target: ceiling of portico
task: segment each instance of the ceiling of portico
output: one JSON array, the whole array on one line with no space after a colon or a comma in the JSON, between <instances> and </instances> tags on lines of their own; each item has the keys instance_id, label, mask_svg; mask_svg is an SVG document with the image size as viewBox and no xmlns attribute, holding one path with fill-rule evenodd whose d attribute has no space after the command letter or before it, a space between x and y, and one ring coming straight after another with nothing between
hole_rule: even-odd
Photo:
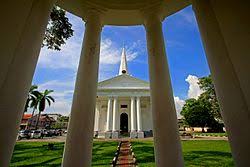
<instances>
[{"instance_id":1,"label":"ceiling of portico","mask_svg":"<svg viewBox=\"0 0 250 167\"><path fill-rule=\"evenodd\" d=\"M108 25L119 25L123 26L130 25L139 25L143 24L144 20L142 14L142 10L149 9L149 10L154 7L158 6L160 10L159 11L162 18L164 18L182 9L190 4L189 0L73 0L75 1L69 0L60 0L57 5L78 16L83 18L84 21L87 17L88 9L93 9L97 10L101 12L103 24Z\"/></svg>"}]
</instances>

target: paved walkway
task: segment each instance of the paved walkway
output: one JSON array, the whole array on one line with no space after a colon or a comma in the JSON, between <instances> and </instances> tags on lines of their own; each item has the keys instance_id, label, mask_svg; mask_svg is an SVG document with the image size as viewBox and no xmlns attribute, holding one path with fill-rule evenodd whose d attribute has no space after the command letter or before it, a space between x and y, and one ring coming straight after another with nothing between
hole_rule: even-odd
<instances>
[{"instance_id":1,"label":"paved walkway","mask_svg":"<svg viewBox=\"0 0 250 167\"><path fill-rule=\"evenodd\" d=\"M131 145L129 141L122 141L122 142L118 158L116 166L129 167L136 167L135 163L133 159L132 153L130 149L130 145Z\"/></svg>"}]
</instances>

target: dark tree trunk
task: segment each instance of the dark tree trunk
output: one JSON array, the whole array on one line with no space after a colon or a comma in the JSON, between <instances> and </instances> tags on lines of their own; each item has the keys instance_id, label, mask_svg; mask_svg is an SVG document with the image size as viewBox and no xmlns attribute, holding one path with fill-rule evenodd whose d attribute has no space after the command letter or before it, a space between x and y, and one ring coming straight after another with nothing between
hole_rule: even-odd
<instances>
[{"instance_id":1,"label":"dark tree trunk","mask_svg":"<svg viewBox=\"0 0 250 167\"><path fill-rule=\"evenodd\" d=\"M36 108L34 106L32 113L32 115L30 121L28 119L28 128L31 129L32 127L32 122L33 118Z\"/></svg>"},{"instance_id":2,"label":"dark tree trunk","mask_svg":"<svg viewBox=\"0 0 250 167\"><path fill-rule=\"evenodd\" d=\"M33 117L36 109L34 106L32 113L32 117Z\"/></svg>"},{"instance_id":3,"label":"dark tree trunk","mask_svg":"<svg viewBox=\"0 0 250 167\"><path fill-rule=\"evenodd\" d=\"M41 111L40 110L36 121L35 128L37 131L37 127L40 120Z\"/></svg>"}]
</instances>

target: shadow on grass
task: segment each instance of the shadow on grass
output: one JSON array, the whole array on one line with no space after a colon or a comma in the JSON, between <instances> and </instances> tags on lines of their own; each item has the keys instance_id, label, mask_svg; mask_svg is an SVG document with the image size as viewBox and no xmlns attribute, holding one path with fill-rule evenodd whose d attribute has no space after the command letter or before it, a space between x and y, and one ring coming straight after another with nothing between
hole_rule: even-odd
<instances>
[{"instance_id":1,"label":"shadow on grass","mask_svg":"<svg viewBox=\"0 0 250 167\"><path fill-rule=\"evenodd\" d=\"M52 158L42 162L38 163L31 163L27 165L21 165L18 167L32 167L30 166L35 167L47 166L52 167L59 167L61 164L61 162L50 164L49 163L59 160L61 161L62 156L61 158L61 156L59 157Z\"/></svg>"},{"instance_id":2,"label":"shadow on grass","mask_svg":"<svg viewBox=\"0 0 250 167\"><path fill-rule=\"evenodd\" d=\"M184 153L184 155L185 165L188 166L234 166L231 153L227 152L217 151L192 151Z\"/></svg>"},{"instance_id":3,"label":"shadow on grass","mask_svg":"<svg viewBox=\"0 0 250 167\"><path fill-rule=\"evenodd\" d=\"M234 166L231 153L230 152L228 143L223 141L222 142L204 141L200 142L192 141L192 142L185 143L188 144L183 147L183 151L185 166L193 166L191 167L198 166L212 166L210 167L219 166L228 166L226 167ZM139 166L144 167L149 167L155 166L154 151L153 142L133 142L132 144ZM217 145L213 147L209 146L212 144L216 144L217 142Z\"/></svg>"},{"instance_id":4,"label":"shadow on grass","mask_svg":"<svg viewBox=\"0 0 250 167\"><path fill-rule=\"evenodd\" d=\"M109 166L109 164L112 160L117 146L118 144L118 142L95 142L93 146L93 153L92 162L92 166Z\"/></svg>"},{"instance_id":5,"label":"shadow on grass","mask_svg":"<svg viewBox=\"0 0 250 167\"><path fill-rule=\"evenodd\" d=\"M59 167L61 164L63 153L64 143L52 143L54 144L53 149L49 149L48 144L48 142L18 142L15 147L10 166L17 167L36 167L40 166L49 167ZM93 164L92 166L109 166L109 163L112 161L118 142L94 142L93 147L93 156L92 160Z\"/></svg>"}]
</instances>

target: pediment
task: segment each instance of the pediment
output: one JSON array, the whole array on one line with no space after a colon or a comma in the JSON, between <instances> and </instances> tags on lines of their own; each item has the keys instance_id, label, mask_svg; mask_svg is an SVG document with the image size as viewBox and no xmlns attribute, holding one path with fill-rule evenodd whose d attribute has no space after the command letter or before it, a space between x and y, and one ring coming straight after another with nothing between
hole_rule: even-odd
<instances>
[{"instance_id":1,"label":"pediment","mask_svg":"<svg viewBox=\"0 0 250 167\"><path fill-rule=\"evenodd\" d=\"M145 81L139 79L126 74L122 74L122 75L117 76L110 79L106 80L103 81L98 83L98 90L109 89L148 89L149 91L149 83Z\"/></svg>"}]
</instances>

